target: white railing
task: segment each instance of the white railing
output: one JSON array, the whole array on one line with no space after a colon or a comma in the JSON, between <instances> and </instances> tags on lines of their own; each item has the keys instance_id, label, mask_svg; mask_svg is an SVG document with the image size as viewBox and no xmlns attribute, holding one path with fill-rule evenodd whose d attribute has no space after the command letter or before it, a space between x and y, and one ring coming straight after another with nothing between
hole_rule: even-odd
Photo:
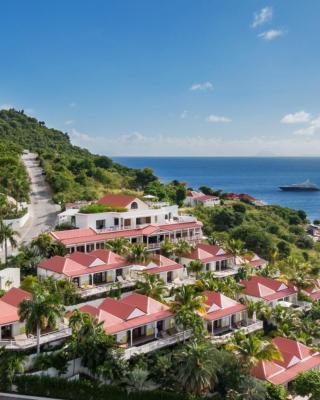
<instances>
[{"instance_id":1,"label":"white railing","mask_svg":"<svg viewBox=\"0 0 320 400\"><path fill-rule=\"evenodd\" d=\"M124 358L127 359L131 358L133 355L142 354L148 353L171 345L185 340L191 337L191 330L187 330L189 331L180 332L176 334L169 336L165 338L157 338L153 341L140 346L135 347L131 347L125 350L124 354Z\"/></svg>"},{"instance_id":2,"label":"white railing","mask_svg":"<svg viewBox=\"0 0 320 400\"><path fill-rule=\"evenodd\" d=\"M222 344L226 343L235 332L240 331L246 334L249 334L255 331L263 329L263 322L261 321L254 321L256 322L251 321L253 322L248 322L249 325L247 326L235 329L234 328L232 332L229 332L224 335L223 334L219 336L211 336L211 341L218 344Z\"/></svg>"},{"instance_id":3,"label":"white railing","mask_svg":"<svg viewBox=\"0 0 320 400\"><path fill-rule=\"evenodd\" d=\"M0 346L4 346L7 349L25 349L37 346L37 338L33 335L28 337L19 339L10 339L6 340L4 339L0 340ZM56 341L70 336L72 332L70 328L65 327L56 331L51 332L40 335L40 344L43 344Z\"/></svg>"},{"instance_id":4,"label":"white railing","mask_svg":"<svg viewBox=\"0 0 320 400\"><path fill-rule=\"evenodd\" d=\"M118 289L116 285L120 282L118 281L114 281L116 282L112 282L88 288L80 288L79 295L82 297L87 297L89 296L107 292L114 289ZM134 281L124 281L119 283L121 283L121 288L133 287L134 286L136 282Z\"/></svg>"}]
</instances>

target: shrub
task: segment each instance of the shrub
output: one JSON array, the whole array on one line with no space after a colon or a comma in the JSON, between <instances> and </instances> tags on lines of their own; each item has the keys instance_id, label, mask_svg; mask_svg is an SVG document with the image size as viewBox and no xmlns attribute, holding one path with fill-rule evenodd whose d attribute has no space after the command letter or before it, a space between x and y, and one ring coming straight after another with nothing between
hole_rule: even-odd
<instances>
[{"instance_id":1,"label":"shrub","mask_svg":"<svg viewBox=\"0 0 320 400\"><path fill-rule=\"evenodd\" d=\"M125 212L128 210L124 207L121 207L113 206L102 204L91 204L83 207L81 207L80 212L86 214L98 213L109 212Z\"/></svg>"},{"instance_id":2,"label":"shrub","mask_svg":"<svg viewBox=\"0 0 320 400\"><path fill-rule=\"evenodd\" d=\"M46 376L34 376L23 375L16 377L15 383L17 384L18 393L27 395L36 396L54 397L69 400L156 400L185 400L185 395L180 394L173 392L152 391L144 392L132 392L128 393L124 388L117 387L109 385L102 385L95 381L83 379L70 381L62 378L53 378Z\"/></svg>"}]
</instances>

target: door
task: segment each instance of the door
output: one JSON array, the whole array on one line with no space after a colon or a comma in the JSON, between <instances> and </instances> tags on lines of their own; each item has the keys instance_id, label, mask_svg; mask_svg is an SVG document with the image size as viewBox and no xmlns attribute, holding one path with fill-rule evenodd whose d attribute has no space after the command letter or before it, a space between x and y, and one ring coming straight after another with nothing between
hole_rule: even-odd
<instances>
[{"instance_id":1,"label":"door","mask_svg":"<svg viewBox=\"0 0 320 400\"><path fill-rule=\"evenodd\" d=\"M173 272L172 271L168 271L167 274L167 283L171 283L173 278Z\"/></svg>"}]
</instances>

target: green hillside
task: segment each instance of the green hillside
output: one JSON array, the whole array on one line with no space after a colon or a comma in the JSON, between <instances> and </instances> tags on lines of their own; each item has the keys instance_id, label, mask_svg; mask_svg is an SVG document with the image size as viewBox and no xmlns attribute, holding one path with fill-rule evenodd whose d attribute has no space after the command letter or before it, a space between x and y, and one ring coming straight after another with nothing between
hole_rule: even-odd
<instances>
[{"instance_id":1,"label":"green hillside","mask_svg":"<svg viewBox=\"0 0 320 400\"><path fill-rule=\"evenodd\" d=\"M44 122L28 116L24 112L12 110L0 110L0 138L1 142L13 143L23 149L38 153L49 183L53 189L55 202L63 202L84 199L88 200L97 198L105 192L125 189L136 191L142 190L149 183L157 180L150 169L136 170L128 168L113 162L110 158L93 154L85 149L72 145L68 134L54 129L47 128ZM2 156L7 155L3 149Z\"/></svg>"}]
</instances>

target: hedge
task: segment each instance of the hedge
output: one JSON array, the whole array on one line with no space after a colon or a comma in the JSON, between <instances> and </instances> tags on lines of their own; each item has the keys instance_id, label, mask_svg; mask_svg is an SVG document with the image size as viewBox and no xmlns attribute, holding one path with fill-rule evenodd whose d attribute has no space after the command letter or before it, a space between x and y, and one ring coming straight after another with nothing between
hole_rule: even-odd
<instances>
[{"instance_id":1,"label":"hedge","mask_svg":"<svg viewBox=\"0 0 320 400\"><path fill-rule=\"evenodd\" d=\"M186 395L170 392L156 391L136 392L129 393L123 388L108 385L103 385L93 381L84 379L76 380L69 380L61 378L54 378L46 376L32 376L22 375L16 377L15 382L19 394L35 396L39 396L52 397L69 400L156 400L186 400Z\"/></svg>"}]
</instances>

